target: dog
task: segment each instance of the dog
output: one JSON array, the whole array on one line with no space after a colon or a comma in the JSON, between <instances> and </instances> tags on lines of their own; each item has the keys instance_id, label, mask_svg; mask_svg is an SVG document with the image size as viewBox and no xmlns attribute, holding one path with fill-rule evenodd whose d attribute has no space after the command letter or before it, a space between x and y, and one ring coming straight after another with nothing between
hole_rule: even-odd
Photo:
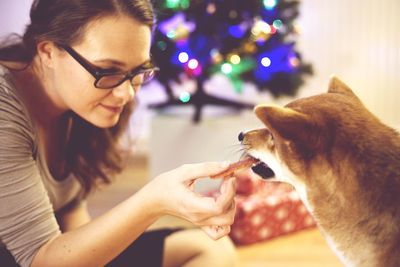
<instances>
[{"instance_id":1,"label":"dog","mask_svg":"<svg viewBox=\"0 0 400 267\"><path fill-rule=\"evenodd\" d=\"M258 159L265 164L258 166L256 173L263 176L263 167L267 173L274 173L274 179L292 184L315 219L327 242L345 266L364 267L400 267L400 136L398 132L384 124L366 108L352 90L338 78L333 76L330 81L327 93L296 100L283 107L268 105L257 105L254 110L255 114L264 124L265 128L247 131L240 134L239 139L248 156Z\"/></svg>"}]
</instances>

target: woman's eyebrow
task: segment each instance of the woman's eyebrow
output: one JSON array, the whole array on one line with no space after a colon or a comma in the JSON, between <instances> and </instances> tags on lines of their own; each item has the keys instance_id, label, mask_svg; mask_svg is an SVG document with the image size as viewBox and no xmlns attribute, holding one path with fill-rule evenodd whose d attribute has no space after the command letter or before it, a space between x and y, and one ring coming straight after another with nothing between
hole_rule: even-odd
<instances>
[{"instance_id":1,"label":"woman's eyebrow","mask_svg":"<svg viewBox=\"0 0 400 267\"><path fill-rule=\"evenodd\" d=\"M125 69L127 68L127 64L121 61L113 59L98 59L100 60L95 60L94 63L106 63L110 64L114 66L120 67L121 69ZM148 58L140 64L131 69L134 69L146 64L150 63L152 59Z\"/></svg>"},{"instance_id":2,"label":"woman's eyebrow","mask_svg":"<svg viewBox=\"0 0 400 267\"><path fill-rule=\"evenodd\" d=\"M99 59L94 61L93 63L104 63L111 64L115 66L124 67L126 67L126 64L123 62L113 59L109 59L105 58L107 59Z\"/></svg>"}]
</instances>

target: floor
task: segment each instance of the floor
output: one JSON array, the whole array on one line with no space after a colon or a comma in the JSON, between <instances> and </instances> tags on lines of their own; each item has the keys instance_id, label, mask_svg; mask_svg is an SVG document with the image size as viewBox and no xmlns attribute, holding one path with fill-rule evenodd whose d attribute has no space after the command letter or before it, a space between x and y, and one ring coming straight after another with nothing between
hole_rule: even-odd
<instances>
[{"instance_id":1,"label":"floor","mask_svg":"<svg viewBox=\"0 0 400 267\"><path fill-rule=\"evenodd\" d=\"M318 229L315 228L288 235L264 242L257 243L253 245L237 247L239 261L238 267L339 267L343 266L328 247L325 242ZM116 204L125 199L139 189L146 181L148 177L148 162L145 156L141 156L130 160L129 167L118 177L113 185L109 186L98 191L89 198L89 210L92 216L95 217L112 207ZM155 223L151 228L158 228L168 226L177 226L192 227L188 222L180 220L176 218L165 216Z\"/></svg>"}]
</instances>

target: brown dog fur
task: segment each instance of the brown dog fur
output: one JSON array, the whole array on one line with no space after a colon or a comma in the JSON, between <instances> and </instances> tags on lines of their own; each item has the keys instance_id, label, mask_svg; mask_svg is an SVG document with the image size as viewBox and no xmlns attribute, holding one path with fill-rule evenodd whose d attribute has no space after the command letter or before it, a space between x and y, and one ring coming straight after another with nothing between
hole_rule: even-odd
<instances>
[{"instance_id":1,"label":"brown dog fur","mask_svg":"<svg viewBox=\"0 0 400 267\"><path fill-rule=\"evenodd\" d=\"M400 137L398 132L382 123L368 111L351 89L334 76L330 81L328 93L296 100L283 107L260 105L255 108L256 115L265 124L266 128L245 132L242 143L250 155L268 164L276 175L276 179L290 183L296 188L305 204L312 213L331 247L346 266L400 267Z\"/></svg>"}]
</instances>

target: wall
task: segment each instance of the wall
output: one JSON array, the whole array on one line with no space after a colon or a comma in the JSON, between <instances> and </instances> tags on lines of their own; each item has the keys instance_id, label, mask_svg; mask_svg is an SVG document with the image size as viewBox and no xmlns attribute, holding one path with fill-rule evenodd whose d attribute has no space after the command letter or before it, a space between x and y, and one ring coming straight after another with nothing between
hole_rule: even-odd
<instances>
[{"instance_id":1,"label":"wall","mask_svg":"<svg viewBox=\"0 0 400 267\"><path fill-rule=\"evenodd\" d=\"M351 86L369 108L373 112L384 121L395 127L400 128L400 111L398 102L400 98L400 77L399 73L400 65L400 36L398 28L400 24L400 0L386 0L382 1L370 0L303 0L301 6L301 17L299 21L303 30L299 40L299 47L305 58L313 63L316 71L315 76L311 78L300 94L305 95L310 94L317 90L325 90L330 73L335 73Z\"/></svg>"},{"instance_id":2,"label":"wall","mask_svg":"<svg viewBox=\"0 0 400 267\"><path fill-rule=\"evenodd\" d=\"M6 0L0 0L0 37L3 37L8 34L14 32L21 34L24 30L26 25L29 21L29 14L30 6L33 0L18 0L14 1Z\"/></svg>"}]
</instances>

